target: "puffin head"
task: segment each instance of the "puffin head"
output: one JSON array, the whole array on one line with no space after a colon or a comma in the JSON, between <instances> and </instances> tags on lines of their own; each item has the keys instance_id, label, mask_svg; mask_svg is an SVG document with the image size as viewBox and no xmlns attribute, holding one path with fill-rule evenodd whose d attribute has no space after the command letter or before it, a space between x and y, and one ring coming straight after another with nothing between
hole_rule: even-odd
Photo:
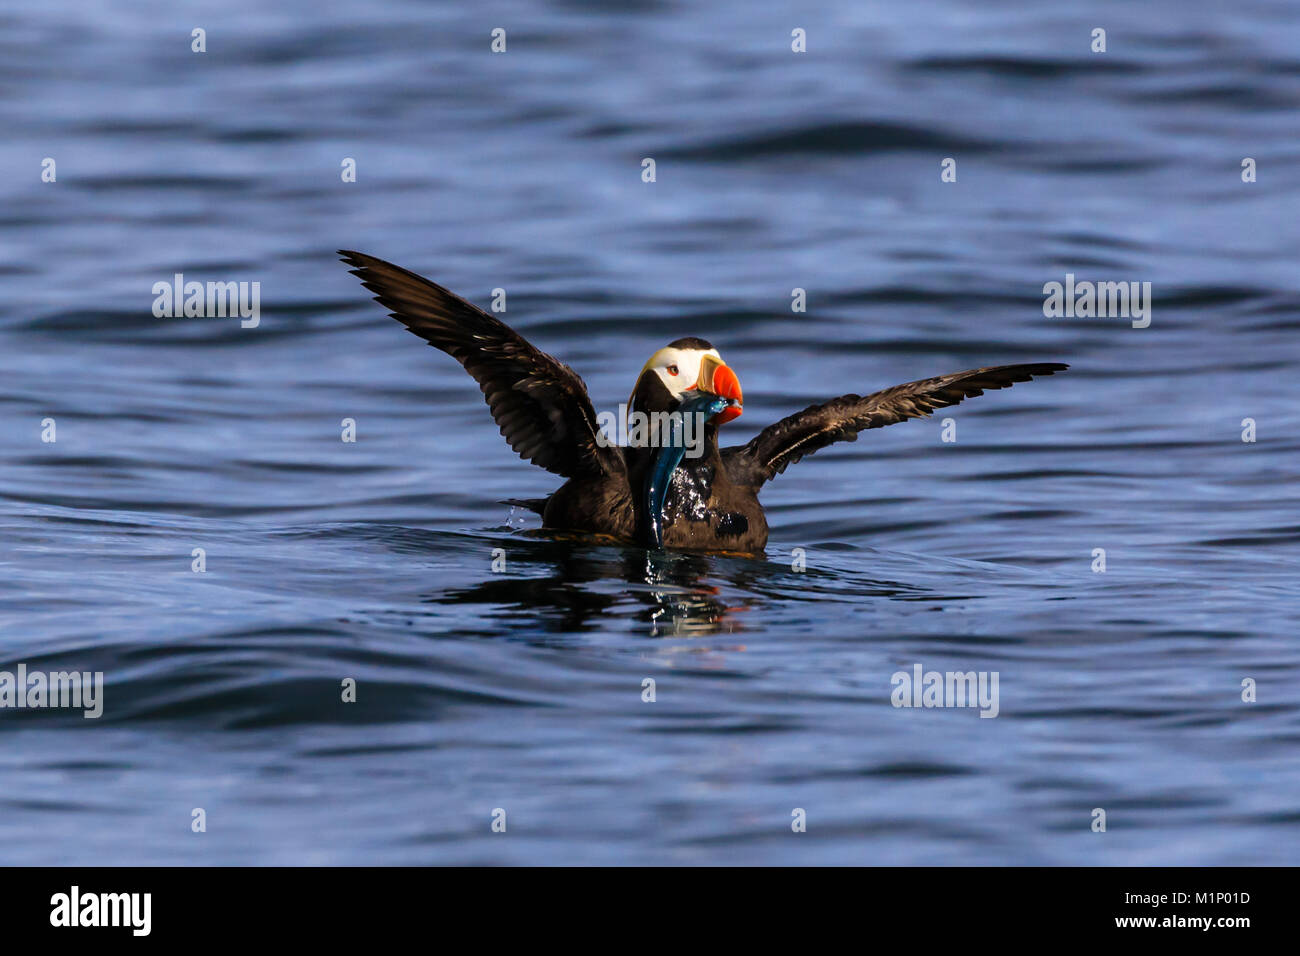
<instances>
[{"instance_id":1,"label":"puffin head","mask_svg":"<svg viewBox=\"0 0 1300 956\"><path fill-rule=\"evenodd\" d=\"M714 415L711 424L722 425L740 416L743 412L741 388L736 374L723 361L718 351L707 341L694 337L684 337L655 352L644 365L628 403L629 410L639 410L643 412L674 411L700 392L725 398L736 403Z\"/></svg>"}]
</instances>

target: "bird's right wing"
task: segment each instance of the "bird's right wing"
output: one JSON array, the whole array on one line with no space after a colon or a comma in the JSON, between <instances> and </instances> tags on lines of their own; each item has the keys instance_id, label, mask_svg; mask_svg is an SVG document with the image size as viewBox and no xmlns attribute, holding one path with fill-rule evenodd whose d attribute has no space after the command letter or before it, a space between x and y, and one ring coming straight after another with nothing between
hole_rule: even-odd
<instances>
[{"instance_id":1,"label":"bird's right wing","mask_svg":"<svg viewBox=\"0 0 1300 956\"><path fill-rule=\"evenodd\" d=\"M619 448L599 443L597 419L584 383L571 368L539 350L508 326L446 289L410 271L362 253L340 250L340 255L384 307L411 332L456 359L478 383L503 437L522 458L564 477L596 477L626 472Z\"/></svg>"}]
</instances>

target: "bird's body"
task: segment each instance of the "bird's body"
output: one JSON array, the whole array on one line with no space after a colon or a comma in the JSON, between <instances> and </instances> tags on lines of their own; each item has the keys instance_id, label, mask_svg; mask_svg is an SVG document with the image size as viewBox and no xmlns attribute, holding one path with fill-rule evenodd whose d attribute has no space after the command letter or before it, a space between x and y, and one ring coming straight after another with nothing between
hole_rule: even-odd
<instances>
[{"instance_id":1,"label":"bird's body","mask_svg":"<svg viewBox=\"0 0 1300 956\"><path fill-rule=\"evenodd\" d=\"M628 414L665 422L663 430L647 429L648 438L620 446L607 441L581 379L569 367L536 349L508 326L438 285L404 269L360 253L342 251L342 257L383 305L412 332L457 359L478 383L504 437L520 456L569 480L546 499L520 502L541 514L544 528L605 535L646 546L700 551L759 552L765 547L769 528L757 495L765 483L802 457L834 442L855 439L860 431L923 416L973 396L1068 368L1059 363L994 366L899 385L864 397L852 393L806 409L771 425L745 445L719 448L718 427L742 413L740 382L709 343L693 337L677 340L655 354L641 372L628 404ZM693 434L686 417L694 415L694 443L684 451L682 436ZM686 427L670 432L666 424L672 414Z\"/></svg>"},{"instance_id":2,"label":"bird's body","mask_svg":"<svg viewBox=\"0 0 1300 956\"><path fill-rule=\"evenodd\" d=\"M769 529L755 489L734 482L724 462L724 453L718 448L715 428L706 436L705 452L698 460L685 460L674 471L664 500L662 546L670 549L760 552L766 544ZM538 503L544 527L607 534L626 541L644 541L649 515L638 509L635 489L644 481L648 460L638 468L637 455L626 455L629 466L627 478L603 476L570 479L548 498Z\"/></svg>"}]
</instances>

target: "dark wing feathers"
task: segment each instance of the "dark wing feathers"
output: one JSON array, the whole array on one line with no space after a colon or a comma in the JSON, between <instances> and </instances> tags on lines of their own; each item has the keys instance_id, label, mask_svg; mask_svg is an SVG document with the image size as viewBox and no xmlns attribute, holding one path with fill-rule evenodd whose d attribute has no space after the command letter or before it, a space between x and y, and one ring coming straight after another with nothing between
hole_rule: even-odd
<instances>
[{"instance_id":1,"label":"dark wing feathers","mask_svg":"<svg viewBox=\"0 0 1300 956\"><path fill-rule=\"evenodd\" d=\"M383 306L412 333L455 358L478 383L504 438L521 457L563 477L596 476L623 471L623 460L617 449L598 444L596 417L583 381L571 368L539 350L508 326L442 287L414 273L365 254L340 249L339 254Z\"/></svg>"},{"instance_id":2,"label":"dark wing feathers","mask_svg":"<svg viewBox=\"0 0 1300 956\"><path fill-rule=\"evenodd\" d=\"M768 427L746 445L725 449L724 454L729 473L736 479L756 488L805 456L838 441L854 441L860 431L895 424L909 419L928 416L933 410L958 404L966 398L981 395L984 390L999 389L1067 369L1067 365L1058 362L989 367L955 373L895 386L864 397L850 394L808 408Z\"/></svg>"}]
</instances>

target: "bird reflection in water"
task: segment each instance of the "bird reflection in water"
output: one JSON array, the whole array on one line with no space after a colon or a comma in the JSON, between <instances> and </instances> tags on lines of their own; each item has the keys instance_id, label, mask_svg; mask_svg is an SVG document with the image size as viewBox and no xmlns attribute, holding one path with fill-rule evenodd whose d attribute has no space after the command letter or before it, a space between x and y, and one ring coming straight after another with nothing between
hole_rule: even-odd
<instances>
[{"instance_id":1,"label":"bird reflection in water","mask_svg":"<svg viewBox=\"0 0 1300 956\"><path fill-rule=\"evenodd\" d=\"M509 570L469 586L427 595L427 603L495 605L494 616L526 617L546 632L567 632L598 627L603 615L626 615L629 596L643 605L635 614L648 624L651 637L688 637L743 631L737 615L759 598L747 590L768 566L761 558L737 559L687 552L653 551L632 547L591 547L590 537L550 533L544 537L528 535L531 540L521 548L517 538L509 549ZM741 606L732 607L723 599L722 588L705 580L722 576L746 595Z\"/></svg>"},{"instance_id":2,"label":"bird reflection in water","mask_svg":"<svg viewBox=\"0 0 1300 956\"><path fill-rule=\"evenodd\" d=\"M746 610L745 606L730 609L720 598L721 589L703 581L711 569L707 558L694 553L659 551L645 551L642 572L651 625L651 637L682 637L712 635L721 632L735 632L743 629L734 612Z\"/></svg>"}]
</instances>

